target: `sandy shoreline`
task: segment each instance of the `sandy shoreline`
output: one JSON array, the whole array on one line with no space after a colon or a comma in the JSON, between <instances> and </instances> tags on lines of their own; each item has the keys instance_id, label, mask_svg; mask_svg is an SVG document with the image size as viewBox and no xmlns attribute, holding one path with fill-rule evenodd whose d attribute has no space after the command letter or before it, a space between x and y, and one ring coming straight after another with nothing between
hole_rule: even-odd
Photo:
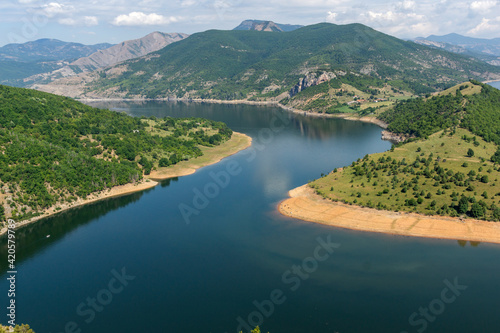
<instances>
[{"instance_id":1,"label":"sandy shoreline","mask_svg":"<svg viewBox=\"0 0 500 333\"><path fill-rule=\"evenodd\" d=\"M427 238L474 241L500 244L500 223L466 219L462 221L458 218L435 216L427 216L411 213L403 213L384 211L332 202L323 198L315 193L307 184L289 191L290 198L283 201L278 205L279 212L284 215L306 221L354 230Z\"/></svg>"},{"instance_id":2,"label":"sandy shoreline","mask_svg":"<svg viewBox=\"0 0 500 333\"><path fill-rule=\"evenodd\" d=\"M235 154L251 146L252 138L242 133L234 132L232 138L228 141L211 149L218 150L208 158L199 157L193 160L179 162L178 164L152 172L149 176L145 176L142 181L134 184L127 184L113 187L100 193L92 194L86 199L79 199L71 203L62 204L50 208L41 215L27 220L20 221L16 221L16 228L22 227L40 220L65 211L74 208L109 198L130 194L152 188L159 184L159 181L171 178L184 176L192 174L198 169L218 162L227 157ZM4 235L7 231L7 227L0 229L0 236ZM56 207L61 208L56 211Z\"/></svg>"}]
</instances>

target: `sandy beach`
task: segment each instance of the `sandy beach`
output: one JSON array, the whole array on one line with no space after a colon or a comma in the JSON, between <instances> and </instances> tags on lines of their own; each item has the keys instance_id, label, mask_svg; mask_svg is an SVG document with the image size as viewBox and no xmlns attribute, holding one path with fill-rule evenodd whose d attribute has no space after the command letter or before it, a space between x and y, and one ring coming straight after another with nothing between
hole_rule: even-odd
<instances>
[{"instance_id":1,"label":"sandy beach","mask_svg":"<svg viewBox=\"0 0 500 333\"><path fill-rule=\"evenodd\" d=\"M116 186L108 190L92 194L85 199L80 198L71 203L59 204L48 209L41 215L22 221L16 221L16 228L18 228L64 211L70 209L105 199L124 195L148 189L157 186L160 180L193 174L198 169L218 162L225 158L234 154L251 146L252 141L251 137L241 133L233 132L231 139L218 146L209 148L202 146L203 156L187 161L183 161L173 166L153 171L140 182ZM0 236L7 232L7 227L0 229Z\"/></svg>"},{"instance_id":2,"label":"sandy beach","mask_svg":"<svg viewBox=\"0 0 500 333\"><path fill-rule=\"evenodd\" d=\"M500 223L482 221L469 219L463 220L456 218L437 216L426 216L417 214L392 212L354 206L329 201L316 194L307 184L289 191L290 198L283 201L278 205L278 209L281 214L306 221L355 230L384 233L398 235L430 238L460 240L484 242L500 244Z\"/></svg>"}]
</instances>

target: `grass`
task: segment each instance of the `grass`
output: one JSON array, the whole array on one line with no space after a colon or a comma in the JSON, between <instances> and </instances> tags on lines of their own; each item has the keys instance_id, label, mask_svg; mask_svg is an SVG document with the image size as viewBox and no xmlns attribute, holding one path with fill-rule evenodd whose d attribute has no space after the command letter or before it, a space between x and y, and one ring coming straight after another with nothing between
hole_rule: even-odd
<instances>
[{"instance_id":1,"label":"grass","mask_svg":"<svg viewBox=\"0 0 500 333\"><path fill-rule=\"evenodd\" d=\"M474 215L470 210L474 202L481 203L485 210L484 218L498 220L500 211L495 211L495 206L500 205L500 191L499 186L500 168L488 160L497 149L496 145L486 142L479 137L475 141L470 138L475 136L465 129L457 129L455 134L439 132L426 139L405 144L388 152L370 155L337 172L333 172L326 176L314 181L310 185L316 189L317 193L332 200L394 211L406 211L432 215L437 214L455 216L459 215L455 209L462 195L469 199L469 210L468 215ZM420 161L417 166L413 164L417 158L428 160L428 165ZM453 178L458 172L464 175L461 182ZM474 157L468 157L467 152L471 148L474 152ZM439 177L437 168L441 168L445 178ZM487 176L487 183L481 181L481 176ZM461 138L465 135L469 138L470 143ZM413 206L411 200L422 201ZM398 165L405 159L406 165ZM476 175L468 176L472 170ZM427 176L424 174L427 167Z\"/></svg>"},{"instance_id":2,"label":"grass","mask_svg":"<svg viewBox=\"0 0 500 333\"><path fill-rule=\"evenodd\" d=\"M177 164L162 168L157 167L157 171L152 178L167 178L173 175L180 175L185 174L185 172L193 169L197 169L217 162L224 158L233 154L247 147L249 143L247 136L237 133L233 133L231 139L217 146L211 147L199 146L203 153L203 156L202 156L185 161L181 161Z\"/></svg>"},{"instance_id":3,"label":"grass","mask_svg":"<svg viewBox=\"0 0 500 333\"><path fill-rule=\"evenodd\" d=\"M473 83L468 82L460 84L459 84L452 87L436 94L439 96L447 95L451 94L455 95L457 90L461 89L459 88L464 86L467 88L461 88L463 89L459 91L464 95L468 95L479 94L481 91L481 86L472 84Z\"/></svg>"}]
</instances>

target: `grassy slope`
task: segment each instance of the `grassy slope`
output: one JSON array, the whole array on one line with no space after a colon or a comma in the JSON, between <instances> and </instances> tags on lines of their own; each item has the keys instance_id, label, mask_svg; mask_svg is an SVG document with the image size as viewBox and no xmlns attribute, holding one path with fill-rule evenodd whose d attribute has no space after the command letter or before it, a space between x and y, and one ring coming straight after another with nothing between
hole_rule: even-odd
<instances>
[{"instance_id":1,"label":"grassy slope","mask_svg":"<svg viewBox=\"0 0 500 333\"><path fill-rule=\"evenodd\" d=\"M447 215L446 209L442 209L445 204L449 207L458 205L458 201L453 201L452 193L457 193L458 200L463 195L467 197L474 197L476 201L482 200L489 209L493 204L500 207L499 186L500 169L488 160L482 162L480 158L488 159L496 150L496 145L477 138L480 146L475 146L472 140L470 143L462 139L463 134L473 138L471 133L464 129L458 129L454 135L446 134L440 132L430 136L428 140L421 140L403 145L389 152L371 155L338 172L334 172L310 184L322 195L327 198L363 206L374 207L396 211L408 211L429 214L441 213ZM477 174L470 183L471 187L463 185L456 185L451 176L444 182L433 179L436 174L435 167L441 167L445 173L462 173L465 180L469 178L468 173L473 171ZM428 158L432 154L429 166L419 162L419 167L411 166L417 158ZM362 166L365 162L368 166L368 172L361 175L355 175L356 166ZM404 203L411 199L417 200L420 196L423 201L414 207ZM399 165L394 173L390 168L394 160L398 163L405 160L408 165ZM487 210L487 218L498 220L499 216L493 217L493 210ZM488 177L488 182L484 183L477 179L478 175ZM467 152L470 147L475 153L474 157L467 157ZM389 163L380 163L379 158L392 159ZM427 167L430 171L430 176L426 177L423 173ZM406 193L402 193L405 182L408 184ZM373 160L375 166L369 166ZM482 195L486 191L486 198Z\"/></svg>"},{"instance_id":2,"label":"grassy slope","mask_svg":"<svg viewBox=\"0 0 500 333\"><path fill-rule=\"evenodd\" d=\"M458 85L439 94L440 98L446 98L450 95L454 96L459 90L466 98L462 105L466 107L462 114L463 125L473 122L475 131L483 133L483 124L474 119L481 119L481 113L489 112L490 123L487 127L491 132L486 134L490 142L487 142L480 137L463 128L441 131L431 135L426 139L404 144L386 153L370 155L337 172L332 173L311 183L318 193L333 200L365 206L396 211L409 211L427 214L438 214L456 216L460 214L500 221L500 194L498 183L500 176L500 167L489 160L498 149L493 134L498 123L494 115L499 113L494 103L499 103L496 90L492 90L487 87L482 93L480 85L469 83ZM458 208L462 195L468 199L467 212ZM472 211L474 203L481 203L482 208L478 211L477 207ZM469 149L474 151L473 157L467 155Z\"/></svg>"}]
</instances>

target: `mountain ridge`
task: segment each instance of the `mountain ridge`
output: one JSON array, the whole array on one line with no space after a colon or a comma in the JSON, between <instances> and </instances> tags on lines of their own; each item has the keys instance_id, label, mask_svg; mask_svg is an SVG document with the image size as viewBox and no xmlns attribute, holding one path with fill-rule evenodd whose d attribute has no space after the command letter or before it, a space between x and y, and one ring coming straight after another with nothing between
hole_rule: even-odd
<instances>
[{"instance_id":1,"label":"mountain ridge","mask_svg":"<svg viewBox=\"0 0 500 333\"><path fill-rule=\"evenodd\" d=\"M70 42L66 42L56 39L45 38L20 44L16 43L8 44L0 48L0 60L10 60L24 62L55 61L68 60L74 59L87 56L99 50L111 47L114 44L104 43L91 45L87 45L79 43Z\"/></svg>"},{"instance_id":2,"label":"mountain ridge","mask_svg":"<svg viewBox=\"0 0 500 333\"><path fill-rule=\"evenodd\" d=\"M246 20L241 22L239 26L236 27L232 30L257 30L257 29L254 28L257 27L261 25L272 25L279 29L280 30L270 30L272 31L289 32L300 28L304 26L300 25L298 25L284 24L276 23L272 21L266 20ZM259 31L264 31L262 30L258 30Z\"/></svg>"}]
</instances>

